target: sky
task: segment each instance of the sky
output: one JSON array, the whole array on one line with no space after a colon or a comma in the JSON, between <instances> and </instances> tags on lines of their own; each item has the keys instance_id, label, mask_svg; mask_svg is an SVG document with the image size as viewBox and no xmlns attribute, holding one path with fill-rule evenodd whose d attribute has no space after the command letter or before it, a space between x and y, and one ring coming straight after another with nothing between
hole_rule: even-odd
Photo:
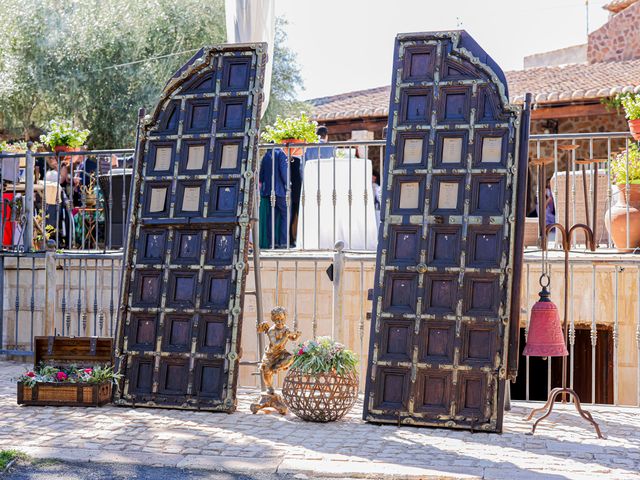
<instances>
[{"instance_id":1,"label":"sky","mask_svg":"<svg viewBox=\"0 0 640 480\"><path fill-rule=\"evenodd\" d=\"M524 56L587 42L586 0L312 0L276 0L276 15L287 18L288 46L296 52L304 80L305 90L298 94L304 100L390 84L394 39L397 33L443 30L462 28L468 31L485 51L506 71L522 69ZM608 13L602 7L609 0L588 0L589 32L597 29L607 21Z\"/></svg>"}]
</instances>

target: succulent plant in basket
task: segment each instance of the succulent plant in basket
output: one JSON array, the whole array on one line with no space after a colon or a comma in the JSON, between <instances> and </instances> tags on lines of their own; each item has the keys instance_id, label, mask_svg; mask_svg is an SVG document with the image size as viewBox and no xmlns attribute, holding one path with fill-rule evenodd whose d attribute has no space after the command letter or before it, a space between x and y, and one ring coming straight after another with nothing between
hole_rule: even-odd
<instances>
[{"instance_id":1,"label":"succulent plant in basket","mask_svg":"<svg viewBox=\"0 0 640 480\"><path fill-rule=\"evenodd\" d=\"M294 360L285 378L282 389L282 395L285 402L293 413L304 420L319 422L328 422L340 419L351 409L357 400L358 390L358 376L357 371L358 359L354 353L329 337L320 337L316 340L309 340L300 344L298 349L294 354Z\"/></svg>"}]
</instances>

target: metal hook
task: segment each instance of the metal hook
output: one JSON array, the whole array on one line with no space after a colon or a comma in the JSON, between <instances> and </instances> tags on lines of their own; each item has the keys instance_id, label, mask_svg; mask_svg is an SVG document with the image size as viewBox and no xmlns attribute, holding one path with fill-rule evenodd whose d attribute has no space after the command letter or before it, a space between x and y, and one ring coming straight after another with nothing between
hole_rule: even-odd
<instances>
[{"instance_id":1,"label":"metal hook","mask_svg":"<svg viewBox=\"0 0 640 480\"><path fill-rule=\"evenodd\" d=\"M542 288L546 288L550 286L551 279L547 272L543 272L541 276L540 275L539 283ZM546 284L543 283L543 280L546 279Z\"/></svg>"}]
</instances>

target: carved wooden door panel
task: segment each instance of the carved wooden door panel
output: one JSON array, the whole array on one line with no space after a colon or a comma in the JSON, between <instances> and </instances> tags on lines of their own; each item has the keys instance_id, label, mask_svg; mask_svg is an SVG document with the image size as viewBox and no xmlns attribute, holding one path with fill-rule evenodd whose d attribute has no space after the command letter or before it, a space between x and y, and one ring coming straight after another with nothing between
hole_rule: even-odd
<instances>
[{"instance_id":1,"label":"carved wooden door panel","mask_svg":"<svg viewBox=\"0 0 640 480\"><path fill-rule=\"evenodd\" d=\"M236 403L235 392L238 375L243 298L247 265L249 225L256 168L257 138L266 55L266 44L213 47L202 50L169 81L157 106L142 128L128 241L116 356L118 367L124 375L116 400L118 404L234 411Z\"/></svg>"},{"instance_id":2,"label":"carved wooden door panel","mask_svg":"<svg viewBox=\"0 0 640 480\"><path fill-rule=\"evenodd\" d=\"M383 216L380 227L364 417L367 421L500 431L510 335L510 317L519 286L512 283L521 266L521 232L516 246L516 217L523 223L524 212L517 202L518 189L523 190L526 154L518 162L520 146L526 149L528 122L520 137L520 108L508 104L505 75L465 32L451 32L399 35L396 40L394 68L384 169L387 173L383 194Z\"/></svg>"}]
</instances>

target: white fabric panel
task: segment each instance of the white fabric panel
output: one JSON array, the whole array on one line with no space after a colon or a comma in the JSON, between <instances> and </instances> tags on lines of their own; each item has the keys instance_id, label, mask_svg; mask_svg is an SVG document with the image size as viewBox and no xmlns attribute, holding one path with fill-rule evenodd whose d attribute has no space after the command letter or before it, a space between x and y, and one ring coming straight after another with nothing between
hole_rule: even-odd
<instances>
[{"instance_id":1,"label":"white fabric panel","mask_svg":"<svg viewBox=\"0 0 640 480\"><path fill-rule=\"evenodd\" d=\"M377 245L378 225L376 218L372 181L372 164L370 160L358 158L332 158L316 160L307 160L304 169L303 188L306 203L300 205L296 248L313 249L333 249L336 241L344 240L346 250L375 250ZM321 200L319 208L317 200L318 185L320 186ZM336 203L334 212L333 197L334 183L336 192ZM352 194L352 203L350 207L348 197L350 187ZM365 209L365 190L367 197L367 204Z\"/></svg>"},{"instance_id":2,"label":"white fabric panel","mask_svg":"<svg viewBox=\"0 0 640 480\"><path fill-rule=\"evenodd\" d=\"M265 71L264 88L264 97L261 110L261 118L264 114L269 102L274 49L275 25L275 0L225 0L225 12L228 43L240 43L267 42L268 48L268 60Z\"/></svg>"}]
</instances>

